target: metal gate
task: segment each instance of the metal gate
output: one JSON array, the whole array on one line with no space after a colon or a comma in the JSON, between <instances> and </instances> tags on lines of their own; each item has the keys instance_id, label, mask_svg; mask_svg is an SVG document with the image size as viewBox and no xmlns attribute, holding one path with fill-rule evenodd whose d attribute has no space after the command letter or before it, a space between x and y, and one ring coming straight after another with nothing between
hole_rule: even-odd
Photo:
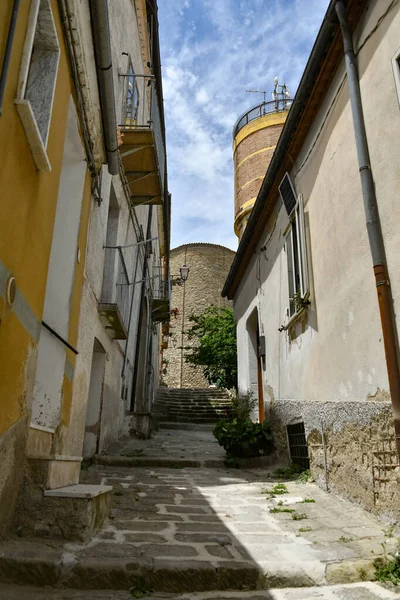
<instances>
[{"instance_id":1,"label":"metal gate","mask_svg":"<svg viewBox=\"0 0 400 600\"><path fill-rule=\"evenodd\" d=\"M306 440L304 422L300 422L292 425L287 425L287 431L290 454L292 463L299 466L304 470L306 470L310 467L307 444Z\"/></svg>"}]
</instances>

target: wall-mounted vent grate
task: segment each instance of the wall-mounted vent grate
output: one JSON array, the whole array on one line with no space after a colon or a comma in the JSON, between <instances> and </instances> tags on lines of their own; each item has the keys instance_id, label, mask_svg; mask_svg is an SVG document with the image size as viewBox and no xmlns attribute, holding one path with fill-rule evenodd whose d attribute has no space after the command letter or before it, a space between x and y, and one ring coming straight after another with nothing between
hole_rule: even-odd
<instances>
[{"instance_id":1,"label":"wall-mounted vent grate","mask_svg":"<svg viewBox=\"0 0 400 600\"><path fill-rule=\"evenodd\" d=\"M305 432L304 422L300 422L292 425L287 425L288 440L289 444L290 455L292 463L300 467L304 470L309 469L310 465L309 461L308 450Z\"/></svg>"},{"instance_id":2,"label":"wall-mounted vent grate","mask_svg":"<svg viewBox=\"0 0 400 600\"><path fill-rule=\"evenodd\" d=\"M10 276L7 281L6 286L6 297L7 303L11 306L13 305L16 297L16 281L14 277Z\"/></svg>"},{"instance_id":3,"label":"wall-mounted vent grate","mask_svg":"<svg viewBox=\"0 0 400 600\"><path fill-rule=\"evenodd\" d=\"M290 216L294 209L296 205L297 201L295 191L292 182L288 173L286 173L279 186L279 192L282 200L286 209L288 215Z\"/></svg>"}]
</instances>

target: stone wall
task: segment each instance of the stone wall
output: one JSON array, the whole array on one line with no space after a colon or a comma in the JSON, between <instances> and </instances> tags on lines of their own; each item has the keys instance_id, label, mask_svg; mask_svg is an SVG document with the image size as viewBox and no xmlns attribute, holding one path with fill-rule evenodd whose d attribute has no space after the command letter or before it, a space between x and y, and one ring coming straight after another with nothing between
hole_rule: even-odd
<instances>
[{"instance_id":1,"label":"stone wall","mask_svg":"<svg viewBox=\"0 0 400 600\"><path fill-rule=\"evenodd\" d=\"M368 510L390 521L398 520L400 513L400 502L398 491L399 468L396 447L391 403L386 401L338 402L318 402L286 401L272 401L270 412L278 454L281 458L290 459L286 426L300 421L304 422L311 471L314 478L319 485L360 504Z\"/></svg>"},{"instance_id":2,"label":"stone wall","mask_svg":"<svg viewBox=\"0 0 400 600\"><path fill-rule=\"evenodd\" d=\"M171 251L170 266L172 276L179 276L179 269L185 262L190 269L188 280L182 285L173 285L172 290L171 308L179 311L176 318L171 316L169 346L164 352L164 358L169 361L167 368L167 373L162 380L171 388L183 387L188 388L194 387L199 388L208 387L208 383L203 376L201 369L185 363L183 347L189 345L185 333L190 326L189 318L191 314L200 314L210 305L222 307L231 307L232 303L221 297L221 292L234 256L234 252L226 247L204 243L194 243L180 246Z\"/></svg>"}]
</instances>

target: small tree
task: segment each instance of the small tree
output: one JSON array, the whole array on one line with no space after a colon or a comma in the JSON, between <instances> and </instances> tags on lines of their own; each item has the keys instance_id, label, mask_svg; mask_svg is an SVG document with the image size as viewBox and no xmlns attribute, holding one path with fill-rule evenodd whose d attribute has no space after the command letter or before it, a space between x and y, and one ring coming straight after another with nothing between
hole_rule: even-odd
<instances>
[{"instance_id":1,"label":"small tree","mask_svg":"<svg viewBox=\"0 0 400 600\"><path fill-rule=\"evenodd\" d=\"M211 383L215 383L221 387L232 388L237 386L237 360L236 337L236 327L234 319L233 310L229 308L219 308L215 306L209 306L201 315L193 315L188 318L192 324L187 333L188 339L194 342L193 346L186 347L185 362L202 367L204 376Z\"/></svg>"}]
</instances>

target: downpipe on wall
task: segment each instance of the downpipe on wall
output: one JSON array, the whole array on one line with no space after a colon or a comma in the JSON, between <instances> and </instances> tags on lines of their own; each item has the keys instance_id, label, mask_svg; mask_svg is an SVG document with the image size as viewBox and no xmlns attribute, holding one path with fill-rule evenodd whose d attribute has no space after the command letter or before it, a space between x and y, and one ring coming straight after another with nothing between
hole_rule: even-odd
<instances>
[{"instance_id":1,"label":"downpipe on wall","mask_svg":"<svg viewBox=\"0 0 400 600\"><path fill-rule=\"evenodd\" d=\"M397 452L400 458L400 374L398 354L398 337L393 307L393 301L388 272L383 238L370 160L361 96L360 85L351 29L347 15L346 7L343 0L338 0L334 6L338 17L342 34L349 91L362 190L368 235L378 296L387 367L395 430Z\"/></svg>"},{"instance_id":2,"label":"downpipe on wall","mask_svg":"<svg viewBox=\"0 0 400 600\"><path fill-rule=\"evenodd\" d=\"M118 141L117 140L117 124L114 92L113 73L108 6L108 0L90 0L90 6L94 47L95 52L99 91L105 144L109 174L116 176L119 172Z\"/></svg>"}]
</instances>

